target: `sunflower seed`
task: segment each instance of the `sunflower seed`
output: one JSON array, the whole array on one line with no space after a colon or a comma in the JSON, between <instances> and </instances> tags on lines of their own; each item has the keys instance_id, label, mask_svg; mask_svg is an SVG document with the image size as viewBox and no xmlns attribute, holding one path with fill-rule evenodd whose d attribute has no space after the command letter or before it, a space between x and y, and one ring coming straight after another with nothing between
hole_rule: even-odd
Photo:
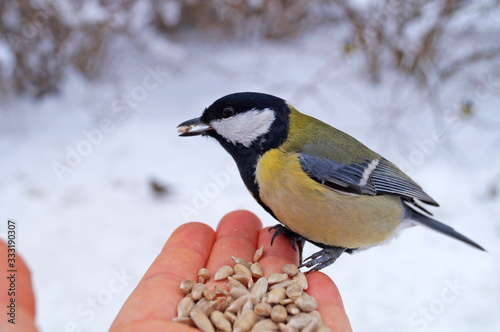
<instances>
[{"instance_id":1,"label":"sunflower seed","mask_svg":"<svg viewBox=\"0 0 500 332\"><path fill-rule=\"evenodd\" d=\"M257 315L262 316L269 317L271 313L272 309L271 305L267 303L263 302L259 302L261 303L257 303L254 308L254 311Z\"/></svg>"},{"instance_id":2,"label":"sunflower seed","mask_svg":"<svg viewBox=\"0 0 500 332\"><path fill-rule=\"evenodd\" d=\"M300 330L306 326L313 320L315 320L316 319L312 316L306 313L300 313L300 314L292 316L287 325L295 328L299 330Z\"/></svg>"},{"instance_id":3,"label":"sunflower seed","mask_svg":"<svg viewBox=\"0 0 500 332\"><path fill-rule=\"evenodd\" d=\"M180 301L177 307L177 313L178 317L189 317L189 314L195 304L192 298L186 296Z\"/></svg>"},{"instance_id":4,"label":"sunflower seed","mask_svg":"<svg viewBox=\"0 0 500 332\"><path fill-rule=\"evenodd\" d=\"M247 266L238 263L238 264L235 265L233 269L235 274L239 274L247 276L250 280L253 277L249 268L250 266L247 267Z\"/></svg>"},{"instance_id":5,"label":"sunflower seed","mask_svg":"<svg viewBox=\"0 0 500 332\"><path fill-rule=\"evenodd\" d=\"M255 262L250 266L250 270L253 277L257 278L261 278L263 274L263 269L261 265L257 262Z\"/></svg>"},{"instance_id":6,"label":"sunflower seed","mask_svg":"<svg viewBox=\"0 0 500 332\"><path fill-rule=\"evenodd\" d=\"M286 305L286 309L288 313L292 315L296 315L300 313L301 312L300 310L295 304L291 303L291 304Z\"/></svg>"},{"instance_id":7,"label":"sunflower seed","mask_svg":"<svg viewBox=\"0 0 500 332\"><path fill-rule=\"evenodd\" d=\"M232 267L226 265L224 266L223 266L216 271L214 278L215 281L223 280L230 276L232 273L233 275L233 271Z\"/></svg>"},{"instance_id":8,"label":"sunflower seed","mask_svg":"<svg viewBox=\"0 0 500 332\"><path fill-rule=\"evenodd\" d=\"M229 301L225 300L224 300L220 302L219 303L217 307L217 310L223 312L225 312L228 307L229 307L230 303Z\"/></svg>"},{"instance_id":9,"label":"sunflower seed","mask_svg":"<svg viewBox=\"0 0 500 332\"><path fill-rule=\"evenodd\" d=\"M293 300L289 298L285 298L284 300L280 301L280 304L285 306L286 305L293 303L294 303L294 300Z\"/></svg>"},{"instance_id":10,"label":"sunflower seed","mask_svg":"<svg viewBox=\"0 0 500 332\"><path fill-rule=\"evenodd\" d=\"M297 283L296 282L292 282L286 289L286 294L290 299L295 300L299 298L302 294L303 291L301 286Z\"/></svg>"},{"instance_id":11,"label":"sunflower seed","mask_svg":"<svg viewBox=\"0 0 500 332\"><path fill-rule=\"evenodd\" d=\"M225 312L231 312L236 313L240 311L248 299L247 298L243 296L231 302L227 308Z\"/></svg>"},{"instance_id":12,"label":"sunflower seed","mask_svg":"<svg viewBox=\"0 0 500 332\"><path fill-rule=\"evenodd\" d=\"M198 309L200 310L208 316L209 315L215 310L215 303L214 301L210 301L205 298L202 298L195 304L193 309Z\"/></svg>"},{"instance_id":13,"label":"sunflower seed","mask_svg":"<svg viewBox=\"0 0 500 332\"><path fill-rule=\"evenodd\" d=\"M311 320L305 327L301 329L301 332L312 332L316 331L318 327L318 323L316 319L315 318Z\"/></svg>"},{"instance_id":14,"label":"sunflower seed","mask_svg":"<svg viewBox=\"0 0 500 332\"><path fill-rule=\"evenodd\" d=\"M226 310L226 312L230 311L231 312L235 312L235 313L240 311L248 300L250 300L252 304L253 305L257 304L259 299L256 297L252 295L247 295L239 298L235 300L230 303Z\"/></svg>"},{"instance_id":15,"label":"sunflower seed","mask_svg":"<svg viewBox=\"0 0 500 332\"><path fill-rule=\"evenodd\" d=\"M240 282L241 284L246 285L248 284L252 277L242 274L233 274L233 276L232 277Z\"/></svg>"},{"instance_id":16,"label":"sunflower seed","mask_svg":"<svg viewBox=\"0 0 500 332\"><path fill-rule=\"evenodd\" d=\"M193 327L195 327L195 325L193 321L190 317L175 317L171 320L174 322L180 323Z\"/></svg>"},{"instance_id":17,"label":"sunflower seed","mask_svg":"<svg viewBox=\"0 0 500 332\"><path fill-rule=\"evenodd\" d=\"M303 290L307 290L308 286L308 283L306 277L304 273L300 271L298 271L298 272L294 277L293 275L293 280L297 282L302 288Z\"/></svg>"},{"instance_id":18,"label":"sunflower seed","mask_svg":"<svg viewBox=\"0 0 500 332\"><path fill-rule=\"evenodd\" d=\"M229 294L233 299L237 299L243 296L251 294L250 293L246 288L238 287L232 287L229 292Z\"/></svg>"},{"instance_id":19,"label":"sunflower seed","mask_svg":"<svg viewBox=\"0 0 500 332\"><path fill-rule=\"evenodd\" d=\"M231 276L229 276L228 279L229 281L227 285L228 288L231 289L234 287L237 287L245 289L247 288L239 281Z\"/></svg>"},{"instance_id":20,"label":"sunflower seed","mask_svg":"<svg viewBox=\"0 0 500 332\"><path fill-rule=\"evenodd\" d=\"M260 299L256 296L252 294L248 294L250 295L246 295L245 297L251 300L253 305L255 305L260 302Z\"/></svg>"},{"instance_id":21,"label":"sunflower seed","mask_svg":"<svg viewBox=\"0 0 500 332\"><path fill-rule=\"evenodd\" d=\"M272 290L268 293L268 297L266 302L269 303L277 304L281 302L282 300L286 298L286 292L284 288L277 288Z\"/></svg>"},{"instance_id":22,"label":"sunflower seed","mask_svg":"<svg viewBox=\"0 0 500 332\"><path fill-rule=\"evenodd\" d=\"M231 325L232 323L233 325L237 318L237 315L234 313L230 311L225 310L227 311L224 312L224 316L231 322Z\"/></svg>"},{"instance_id":23,"label":"sunflower seed","mask_svg":"<svg viewBox=\"0 0 500 332\"><path fill-rule=\"evenodd\" d=\"M210 278L210 272L205 268L201 268L198 272L198 277L200 277L206 280Z\"/></svg>"},{"instance_id":24,"label":"sunflower seed","mask_svg":"<svg viewBox=\"0 0 500 332\"><path fill-rule=\"evenodd\" d=\"M288 279L288 275L284 273L275 273L267 277L269 284L276 284L284 281Z\"/></svg>"},{"instance_id":25,"label":"sunflower seed","mask_svg":"<svg viewBox=\"0 0 500 332\"><path fill-rule=\"evenodd\" d=\"M271 316L272 320L278 323L281 322L285 322L287 318L288 314L287 311L284 306L280 305L276 305L272 308L271 312Z\"/></svg>"},{"instance_id":26,"label":"sunflower seed","mask_svg":"<svg viewBox=\"0 0 500 332\"><path fill-rule=\"evenodd\" d=\"M215 332L215 330L211 322L205 313L198 309L193 309L190 314L190 316L196 326L197 327L204 332Z\"/></svg>"},{"instance_id":27,"label":"sunflower seed","mask_svg":"<svg viewBox=\"0 0 500 332\"><path fill-rule=\"evenodd\" d=\"M318 305L316 299L307 294L308 293L303 292L301 296L295 301L295 303L302 311L309 312L316 309Z\"/></svg>"},{"instance_id":28,"label":"sunflower seed","mask_svg":"<svg viewBox=\"0 0 500 332\"><path fill-rule=\"evenodd\" d=\"M253 287L254 283L253 278L250 278L250 279L247 284L247 287L249 290Z\"/></svg>"},{"instance_id":29,"label":"sunflower seed","mask_svg":"<svg viewBox=\"0 0 500 332\"><path fill-rule=\"evenodd\" d=\"M318 325L321 326L323 325L323 321L322 320L321 315L318 311L314 310L309 313L314 317L315 317L318 322Z\"/></svg>"},{"instance_id":30,"label":"sunflower seed","mask_svg":"<svg viewBox=\"0 0 500 332\"><path fill-rule=\"evenodd\" d=\"M296 282L292 280L285 280L285 281L272 285L269 288L270 290L281 287L284 288L286 288L291 284Z\"/></svg>"},{"instance_id":31,"label":"sunflower seed","mask_svg":"<svg viewBox=\"0 0 500 332\"><path fill-rule=\"evenodd\" d=\"M298 272L299 270L297 266L293 264L287 264L283 267L282 271L287 274L287 275L291 277L295 276Z\"/></svg>"},{"instance_id":32,"label":"sunflower seed","mask_svg":"<svg viewBox=\"0 0 500 332\"><path fill-rule=\"evenodd\" d=\"M233 261L237 264L240 264L248 268L248 270L250 266L251 264L251 263L246 261L246 260L243 259L238 257L232 256Z\"/></svg>"},{"instance_id":33,"label":"sunflower seed","mask_svg":"<svg viewBox=\"0 0 500 332\"><path fill-rule=\"evenodd\" d=\"M254 304L253 304L251 299L248 299L246 303L244 305L241 310L242 313L248 310L254 311L253 310L254 308Z\"/></svg>"},{"instance_id":34,"label":"sunflower seed","mask_svg":"<svg viewBox=\"0 0 500 332\"><path fill-rule=\"evenodd\" d=\"M257 249L253 257L253 262L258 262L262 256L263 254L264 246L262 246L258 249Z\"/></svg>"},{"instance_id":35,"label":"sunflower seed","mask_svg":"<svg viewBox=\"0 0 500 332\"><path fill-rule=\"evenodd\" d=\"M232 326L230 321L226 318L222 312L218 311L215 311L211 313L210 318L213 324L218 330L226 332L227 331L232 331Z\"/></svg>"},{"instance_id":36,"label":"sunflower seed","mask_svg":"<svg viewBox=\"0 0 500 332\"><path fill-rule=\"evenodd\" d=\"M195 281L191 280L183 280L181 283L180 288L185 294L189 294L196 283Z\"/></svg>"},{"instance_id":37,"label":"sunflower seed","mask_svg":"<svg viewBox=\"0 0 500 332\"><path fill-rule=\"evenodd\" d=\"M234 323L233 330L233 331L238 332L245 332L250 331L255 323L259 320L259 316L256 314L251 310L247 310L247 311L242 312L240 316L238 317Z\"/></svg>"},{"instance_id":38,"label":"sunflower seed","mask_svg":"<svg viewBox=\"0 0 500 332\"><path fill-rule=\"evenodd\" d=\"M208 288L205 288L203 292L203 296L208 300L212 300L215 296L215 294L212 290L211 292Z\"/></svg>"},{"instance_id":39,"label":"sunflower seed","mask_svg":"<svg viewBox=\"0 0 500 332\"><path fill-rule=\"evenodd\" d=\"M278 325L280 329L281 332L298 332L300 331L296 328L291 326L289 326L283 323L279 323Z\"/></svg>"},{"instance_id":40,"label":"sunflower seed","mask_svg":"<svg viewBox=\"0 0 500 332\"><path fill-rule=\"evenodd\" d=\"M191 295L194 301L200 300L203 294L203 291L206 289L206 285L202 283L198 283L194 285L193 289L192 287Z\"/></svg>"},{"instance_id":41,"label":"sunflower seed","mask_svg":"<svg viewBox=\"0 0 500 332\"><path fill-rule=\"evenodd\" d=\"M253 332L270 331L279 331L279 328L278 323L275 322L271 319L263 319L265 320L258 321L253 327L251 331Z\"/></svg>"},{"instance_id":42,"label":"sunflower seed","mask_svg":"<svg viewBox=\"0 0 500 332\"><path fill-rule=\"evenodd\" d=\"M261 278L257 280L251 289L251 293L256 296L260 298L262 298L265 293L267 292L268 286L268 282L266 278Z\"/></svg>"}]
</instances>

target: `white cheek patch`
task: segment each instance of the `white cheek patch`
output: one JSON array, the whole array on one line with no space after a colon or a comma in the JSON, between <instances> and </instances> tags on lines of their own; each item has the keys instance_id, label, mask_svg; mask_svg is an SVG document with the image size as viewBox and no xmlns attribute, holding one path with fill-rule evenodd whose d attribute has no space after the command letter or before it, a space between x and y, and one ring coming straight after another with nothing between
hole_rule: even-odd
<instances>
[{"instance_id":1,"label":"white cheek patch","mask_svg":"<svg viewBox=\"0 0 500 332\"><path fill-rule=\"evenodd\" d=\"M275 119L275 112L272 110L267 108L263 110L253 109L247 112L241 113L229 118L214 121L210 124L215 131L227 140L234 144L239 143L247 147L248 147L260 136L268 132Z\"/></svg>"}]
</instances>

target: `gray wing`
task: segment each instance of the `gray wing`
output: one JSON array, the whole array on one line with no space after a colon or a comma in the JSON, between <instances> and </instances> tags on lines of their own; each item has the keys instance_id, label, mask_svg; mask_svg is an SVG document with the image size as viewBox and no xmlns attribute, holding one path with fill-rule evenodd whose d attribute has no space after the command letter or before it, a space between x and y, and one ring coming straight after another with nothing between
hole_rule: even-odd
<instances>
[{"instance_id":1,"label":"gray wing","mask_svg":"<svg viewBox=\"0 0 500 332\"><path fill-rule=\"evenodd\" d=\"M437 202L424 192L421 187L405 174L396 166L384 158L373 159L347 165L338 163L328 158L319 158L306 153L302 153L298 156L303 169L312 179L333 189L352 194L365 195L393 195L402 197L412 202L416 199L431 205L438 206Z\"/></svg>"}]
</instances>

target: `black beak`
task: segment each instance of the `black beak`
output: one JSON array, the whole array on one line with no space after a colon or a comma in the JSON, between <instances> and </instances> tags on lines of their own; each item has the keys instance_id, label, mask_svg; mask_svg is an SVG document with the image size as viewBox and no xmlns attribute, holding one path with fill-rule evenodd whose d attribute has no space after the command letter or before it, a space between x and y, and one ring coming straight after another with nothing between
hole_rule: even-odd
<instances>
[{"instance_id":1,"label":"black beak","mask_svg":"<svg viewBox=\"0 0 500 332\"><path fill-rule=\"evenodd\" d=\"M195 119L188 120L184 122L177 126L179 134L179 136L188 136L205 135L207 131L212 129L212 127L211 126L204 123L199 119L201 118L193 118Z\"/></svg>"}]
</instances>

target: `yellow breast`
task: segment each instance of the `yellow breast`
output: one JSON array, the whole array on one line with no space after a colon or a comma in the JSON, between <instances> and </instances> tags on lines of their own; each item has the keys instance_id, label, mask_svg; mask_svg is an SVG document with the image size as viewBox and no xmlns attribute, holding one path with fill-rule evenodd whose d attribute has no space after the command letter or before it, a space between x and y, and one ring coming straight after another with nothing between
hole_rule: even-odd
<instances>
[{"instance_id":1,"label":"yellow breast","mask_svg":"<svg viewBox=\"0 0 500 332\"><path fill-rule=\"evenodd\" d=\"M256 170L256 180L259 186L260 198L273 212L279 220L293 231L310 240L329 245L350 248L356 248L380 243L386 240L394 231L401 221L403 211L400 199L392 196L359 196L344 194L331 189L313 180L303 172L299 162L298 154L286 152L280 149L272 149L265 153L259 160Z\"/></svg>"}]
</instances>

